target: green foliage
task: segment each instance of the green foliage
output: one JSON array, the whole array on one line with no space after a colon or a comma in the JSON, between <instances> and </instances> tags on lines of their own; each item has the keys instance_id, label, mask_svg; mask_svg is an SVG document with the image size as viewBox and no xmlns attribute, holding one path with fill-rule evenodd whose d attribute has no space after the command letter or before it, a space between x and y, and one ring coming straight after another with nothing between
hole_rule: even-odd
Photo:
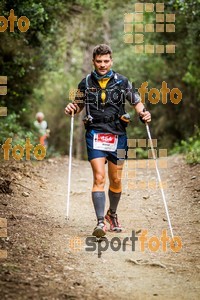
<instances>
[{"instance_id":1,"label":"green foliage","mask_svg":"<svg viewBox=\"0 0 200 300\"><path fill-rule=\"evenodd\" d=\"M95 13L97 13L97 15L100 15L108 5L107 4L104 0L95 0L97 1L91 0L81 0L77 2L82 5L84 8L92 10Z\"/></svg>"},{"instance_id":2,"label":"green foliage","mask_svg":"<svg viewBox=\"0 0 200 300\"><path fill-rule=\"evenodd\" d=\"M189 164L198 163L200 163L200 128L196 127L196 129L195 133L193 137L191 137L185 141L186 140L182 140L179 144L177 143L171 152L172 154L177 153L181 153L185 154L186 160Z\"/></svg>"},{"instance_id":3,"label":"green foliage","mask_svg":"<svg viewBox=\"0 0 200 300\"><path fill-rule=\"evenodd\" d=\"M22 126L21 126L19 122L20 116L15 113L11 113L13 114L9 114L6 118L0 118L0 123L1 133L0 140L0 144L4 143L6 139L11 138L12 138L12 140L13 144L17 144L24 145L25 143L26 138L30 138L31 143L36 144L34 143L38 143L38 133L36 129L33 126L29 128L29 130L26 129Z\"/></svg>"},{"instance_id":4,"label":"green foliage","mask_svg":"<svg viewBox=\"0 0 200 300\"><path fill-rule=\"evenodd\" d=\"M8 76L8 93L6 97L1 97L1 106L7 106L10 113L11 112L15 112L21 117L17 120L21 125L26 127L30 123L29 114L38 101L32 98L30 104L30 98L33 92L34 87L39 83L40 76L45 68L49 68L53 67L49 63L49 58L57 46L56 37L63 29L59 22L70 14L69 9L71 2L60 1L56 4L51 0L44 1L42 2L37 0L9 1L4 0L0 4L0 14L6 16L10 15L10 10L13 9L16 17L26 16L30 21L30 25L29 30L25 33L21 33L15 25L15 32L11 33L8 28L5 32L0 33L1 42L0 45L0 75ZM26 114L21 114L22 110L26 108Z\"/></svg>"}]
</instances>

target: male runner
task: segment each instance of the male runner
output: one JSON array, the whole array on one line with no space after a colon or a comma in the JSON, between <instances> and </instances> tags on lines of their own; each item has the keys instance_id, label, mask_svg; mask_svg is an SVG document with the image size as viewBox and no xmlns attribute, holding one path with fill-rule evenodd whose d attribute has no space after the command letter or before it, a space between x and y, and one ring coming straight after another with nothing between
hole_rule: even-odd
<instances>
[{"instance_id":1,"label":"male runner","mask_svg":"<svg viewBox=\"0 0 200 300\"><path fill-rule=\"evenodd\" d=\"M81 81L78 86L78 92L74 102L67 105L65 109L65 114L80 113L85 106L86 114L84 120L86 131L86 140L88 156L93 172L93 178L92 199L97 219L97 225L93 231L93 235L99 238L106 234L106 230L105 219L110 225L110 230L119 232L123 229L120 224L116 213L122 190L121 181L118 175L123 167L123 160L119 160L117 156L117 149L124 149L126 152L127 146L126 128L129 118L124 109L125 99L129 102L138 114L140 118L143 122L151 122L151 114L147 111L145 111L144 106L138 94L133 91L130 83L126 77L112 70L112 50L108 45L100 44L95 47L93 51L93 59L94 71ZM109 208L105 216L105 200L106 200L104 188L105 184L105 163L108 162L108 166L109 188L108 192L109 202Z\"/></svg>"}]
</instances>

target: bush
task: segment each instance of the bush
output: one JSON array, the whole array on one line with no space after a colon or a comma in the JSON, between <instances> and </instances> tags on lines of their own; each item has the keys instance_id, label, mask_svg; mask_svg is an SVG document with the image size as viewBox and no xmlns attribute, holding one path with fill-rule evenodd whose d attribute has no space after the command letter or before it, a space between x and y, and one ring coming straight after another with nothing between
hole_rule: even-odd
<instances>
[{"instance_id":1,"label":"bush","mask_svg":"<svg viewBox=\"0 0 200 300\"><path fill-rule=\"evenodd\" d=\"M185 154L185 156L187 163L191 164L196 163L200 163L200 128L196 127L194 136L185 141L183 140L179 143L181 144L176 143L174 149L172 150L172 154L177 153L181 153Z\"/></svg>"},{"instance_id":2,"label":"bush","mask_svg":"<svg viewBox=\"0 0 200 300\"><path fill-rule=\"evenodd\" d=\"M34 143L38 141L38 133L36 129L35 129L33 125L29 130L20 125L19 121L17 120L21 117L20 116L14 113L10 114L5 118L1 118L0 121L1 135L0 140L0 144L4 143L6 139L11 138L12 138L12 142L16 144L24 145L25 141L26 138L30 138L31 143Z\"/></svg>"}]
</instances>

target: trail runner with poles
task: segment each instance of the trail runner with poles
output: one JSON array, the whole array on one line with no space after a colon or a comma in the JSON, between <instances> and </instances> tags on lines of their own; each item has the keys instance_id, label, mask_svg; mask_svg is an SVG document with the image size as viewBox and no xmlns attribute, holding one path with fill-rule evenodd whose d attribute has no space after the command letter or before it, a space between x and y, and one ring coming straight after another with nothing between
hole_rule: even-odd
<instances>
[{"instance_id":1,"label":"trail runner with poles","mask_svg":"<svg viewBox=\"0 0 200 300\"><path fill-rule=\"evenodd\" d=\"M109 223L111 231L121 232L122 228L118 220L117 211L118 204L121 197L122 187L119 171L122 172L124 160L118 159L117 154L117 149L127 149L127 141L126 128L129 122L130 117L125 111L125 99L129 102L144 123L151 121L151 114L145 110L144 106L138 94L132 88L131 84L126 77L118 73L111 69L113 63L112 58L112 50L108 45L100 44L95 47L93 51L93 59L94 71L81 81L78 86L78 90L74 102L67 105L64 112L71 115L81 112L85 106L86 111L86 115L83 120L86 130L86 141L88 157L93 171L93 178L92 199L97 219L97 224L93 231L92 235L101 238L106 234L107 229L105 220ZM108 162L109 191L108 189L109 204L109 208L105 216L105 206L106 198L104 189L105 183L105 163Z\"/></svg>"}]
</instances>

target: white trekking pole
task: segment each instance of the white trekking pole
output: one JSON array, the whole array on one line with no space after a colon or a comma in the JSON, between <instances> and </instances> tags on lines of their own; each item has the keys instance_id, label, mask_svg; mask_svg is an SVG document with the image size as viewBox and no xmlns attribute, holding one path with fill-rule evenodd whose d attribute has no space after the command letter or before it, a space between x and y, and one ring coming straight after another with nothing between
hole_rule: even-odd
<instances>
[{"instance_id":1,"label":"white trekking pole","mask_svg":"<svg viewBox=\"0 0 200 300\"><path fill-rule=\"evenodd\" d=\"M151 149L153 158L155 163L155 166L158 178L160 188L164 204L165 209L168 222L171 234L172 240L174 240L173 230L172 229L169 213L165 196L164 192L160 175L158 168L157 160L156 157L154 149L153 144L149 127L146 121L146 127Z\"/></svg>"},{"instance_id":2,"label":"white trekking pole","mask_svg":"<svg viewBox=\"0 0 200 300\"><path fill-rule=\"evenodd\" d=\"M68 184L67 201L67 211L66 218L69 219L69 206L70 198L71 182L71 177L72 161L72 153L73 139L73 135L74 119L74 111L72 111L71 118L71 124L70 135L70 139L69 156L68 173Z\"/></svg>"}]
</instances>

